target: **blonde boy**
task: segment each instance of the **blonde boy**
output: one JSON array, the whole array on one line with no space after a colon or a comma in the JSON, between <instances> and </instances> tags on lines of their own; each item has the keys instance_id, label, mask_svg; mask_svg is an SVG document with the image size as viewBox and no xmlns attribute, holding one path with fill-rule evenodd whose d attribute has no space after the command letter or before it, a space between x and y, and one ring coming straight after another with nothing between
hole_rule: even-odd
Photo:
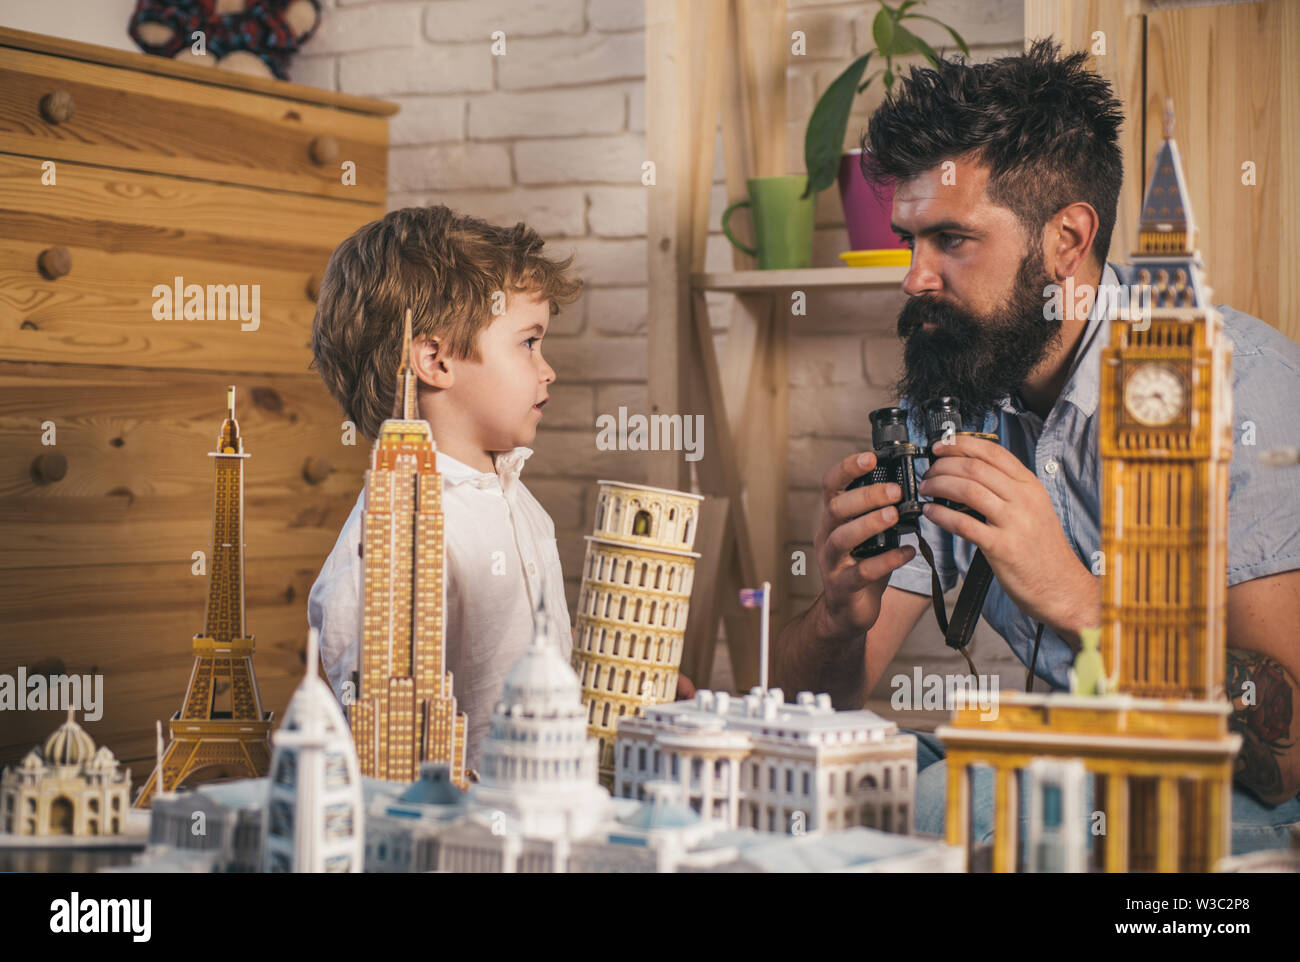
<instances>
[{"instance_id":1,"label":"blonde boy","mask_svg":"<svg viewBox=\"0 0 1300 962\"><path fill-rule=\"evenodd\" d=\"M446 655L460 709L468 713L467 765L474 770L506 673L534 638L533 611L543 598L561 654L568 661L572 638L553 521L519 479L556 375L543 358L541 344L553 315L577 298L581 283L566 274L572 258L558 263L542 255L543 240L523 223L507 229L436 206L397 210L355 232L334 251L322 283L313 330L314 365L348 417L369 440L392 413L405 310L413 310L412 367L417 377L419 415L430 423L444 485L444 538L446 546ZM320 630L322 662L339 699L356 666L362 600L360 542L363 499L360 495L309 595L309 623Z\"/></svg>"}]
</instances>

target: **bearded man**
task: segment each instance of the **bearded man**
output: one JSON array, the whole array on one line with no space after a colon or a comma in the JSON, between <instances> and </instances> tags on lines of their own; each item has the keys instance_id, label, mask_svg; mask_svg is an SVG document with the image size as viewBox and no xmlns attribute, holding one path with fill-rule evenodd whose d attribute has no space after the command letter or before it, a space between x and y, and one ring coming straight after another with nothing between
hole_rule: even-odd
<instances>
[{"instance_id":1,"label":"bearded man","mask_svg":"<svg viewBox=\"0 0 1300 962\"><path fill-rule=\"evenodd\" d=\"M944 395L960 399L965 429L997 433L999 442L963 436L937 446L920 493L975 508L983 518L929 503L918 523L945 592L966 575L979 548L994 574L981 614L1047 688L1065 690L1082 629L1100 624L1100 580L1091 567L1100 545L1099 360L1109 337L1104 294L1127 280L1128 268L1107 263L1123 171L1117 135L1124 114L1107 81L1086 69L1083 52L1062 58L1055 44L1039 40L1027 54L975 65L943 60L936 69L913 69L871 118L862 146L867 174L894 184L893 228L913 251L897 333L905 341L899 405L909 410L911 443L926 446L916 409L925 400ZM1230 469L1227 625L1229 687L1238 699L1245 679L1256 682L1260 711L1237 711L1233 727L1244 736L1234 785L1233 852L1286 846L1287 826L1300 821L1300 691L1300 505L1293 473L1260 465L1255 452L1237 447ZM876 464L866 451L830 467L824 477L824 511L815 543L824 589L812 606L786 626L776 644L776 676L787 690L829 691L837 708L861 708L918 619L931 605L931 568L916 554L915 535L904 535L901 546L859 562L850 550L896 523L900 491L890 483L848 488ZM1235 422L1252 421L1261 446L1300 447L1300 346L1259 319L1219 306L1234 352L1232 364ZM918 732L916 829L942 835L946 770L939 741ZM978 772L972 780L972 837L978 842L991 836L992 777ZM1051 290L1069 287L1099 291L1087 316L1065 297L1063 316L1045 308Z\"/></svg>"}]
</instances>

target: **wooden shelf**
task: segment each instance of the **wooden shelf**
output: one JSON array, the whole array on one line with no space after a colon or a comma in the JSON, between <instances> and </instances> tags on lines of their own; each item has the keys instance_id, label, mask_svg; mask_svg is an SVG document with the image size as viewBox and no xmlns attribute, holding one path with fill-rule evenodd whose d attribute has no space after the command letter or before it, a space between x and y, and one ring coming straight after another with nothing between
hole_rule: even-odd
<instances>
[{"instance_id":1,"label":"wooden shelf","mask_svg":"<svg viewBox=\"0 0 1300 962\"><path fill-rule=\"evenodd\" d=\"M691 285L694 290L732 292L766 291L790 289L820 289L862 287L898 287L908 272L908 267L872 267L866 268L828 267L791 270L756 270L691 274Z\"/></svg>"}]
</instances>

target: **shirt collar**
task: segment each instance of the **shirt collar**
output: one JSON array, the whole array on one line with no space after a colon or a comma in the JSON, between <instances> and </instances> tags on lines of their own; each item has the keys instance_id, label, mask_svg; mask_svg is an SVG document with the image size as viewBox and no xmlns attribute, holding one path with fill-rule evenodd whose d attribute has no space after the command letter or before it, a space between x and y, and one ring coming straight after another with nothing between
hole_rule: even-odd
<instances>
[{"instance_id":1,"label":"shirt collar","mask_svg":"<svg viewBox=\"0 0 1300 962\"><path fill-rule=\"evenodd\" d=\"M1088 320L1078 342L1066 384L1057 403L1064 401L1072 404L1088 418L1094 414L1099 402L1100 382L1100 351L1109 338L1102 336L1111 313L1110 306L1118 303L1120 280L1115 268L1108 262L1105 266ZM1022 416L1028 413L1017 398L1007 397L1000 401L1001 410L1013 415Z\"/></svg>"},{"instance_id":2,"label":"shirt collar","mask_svg":"<svg viewBox=\"0 0 1300 962\"><path fill-rule=\"evenodd\" d=\"M468 483L477 488L484 489L500 486L503 491L508 491L521 472L524 462L534 453L532 448L520 446L508 452L498 453L495 458L495 473L481 472L448 455L441 450L437 451L437 468L442 475L446 486Z\"/></svg>"}]
</instances>

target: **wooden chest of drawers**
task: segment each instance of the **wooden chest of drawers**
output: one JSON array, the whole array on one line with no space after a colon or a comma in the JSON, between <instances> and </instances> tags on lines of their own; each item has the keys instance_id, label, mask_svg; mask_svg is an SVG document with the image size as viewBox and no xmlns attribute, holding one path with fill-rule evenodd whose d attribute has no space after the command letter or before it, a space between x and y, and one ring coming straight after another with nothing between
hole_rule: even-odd
<instances>
[{"instance_id":1,"label":"wooden chest of drawers","mask_svg":"<svg viewBox=\"0 0 1300 962\"><path fill-rule=\"evenodd\" d=\"M212 451L224 412L227 383L238 386L238 420L245 438L246 626L258 641L255 660L264 706L280 717L302 671L307 592L360 488L367 448L363 437L348 445L338 408L309 367L314 292L333 247L357 227L384 214L388 123L395 105L9 30L0 30L0 446L0 671L103 673L103 716L86 728L144 778L153 762L154 719L167 720L180 705L193 661L190 640L202 626L206 578L193 573L193 553L208 550L213 492ZM182 303L168 316L162 290L193 285L257 293L257 323L221 313L186 320ZM0 764L16 761L61 722L61 713L4 711L0 730ZM48 470L51 454L61 455L67 472L55 481Z\"/></svg>"}]
</instances>

